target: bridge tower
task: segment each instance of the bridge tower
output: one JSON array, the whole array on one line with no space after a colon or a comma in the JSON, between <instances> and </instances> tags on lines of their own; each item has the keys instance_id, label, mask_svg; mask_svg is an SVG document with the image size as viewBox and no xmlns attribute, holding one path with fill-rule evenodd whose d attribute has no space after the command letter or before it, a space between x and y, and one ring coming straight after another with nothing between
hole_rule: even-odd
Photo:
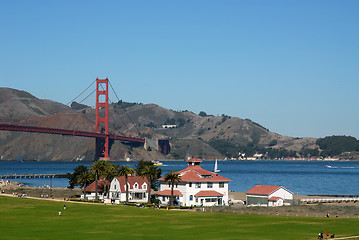
<instances>
[{"instance_id":1,"label":"bridge tower","mask_svg":"<svg viewBox=\"0 0 359 240\"><path fill-rule=\"evenodd\" d=\"M99 133L101 132L101 128L100 123L104 123L105 127L105 133L107 136L105 139L105 141L103 153L103 160L109 160L109 112L108 91L108 78L104 79L98 79L97 77L96 82L96 127L95 131ZM100 116L100 109L104 109L105 113L105 115ZM98 147L97 145L96 148Z\"/></svg>"}]
</instances>

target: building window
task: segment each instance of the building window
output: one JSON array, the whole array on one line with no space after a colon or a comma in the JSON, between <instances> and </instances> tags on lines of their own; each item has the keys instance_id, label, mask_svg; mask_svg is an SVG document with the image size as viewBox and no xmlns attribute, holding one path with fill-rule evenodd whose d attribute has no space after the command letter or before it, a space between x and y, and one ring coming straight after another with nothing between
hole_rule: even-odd
<instances>
[{"instance_id":1,"label":"building window","mask_svg":"<svg viewBox=\"0 0 359 240\"><path fill-rule=\"evenodd\" d=\"M117 187L115 183L114 185L114 189L116 190L116 186Z\"/></svg>"},{"instance_id":2,"label":"building window","mask_svg":"<svg viewBox=\"0 0 359 240\"><path fill-rule=\"evenodd\" d=\"M134 199L143 199L144 198L143 193L135 193L134 195Z\"/></svg>"},{"instance_id":3,"label":"building window","mask_svg":"<svg viewBox=\"0 0 359 240\"><path fill-rule=\"evenodd\" d=\"M189 187L192 187L192 182L189 182Z\"/></svg>"},{"instance_id":4,"label":"building window","mask_svg":"<svg viewBox=\"0 0 359 240\"><path fill-rule=\"evenodd\" d=\"M135 190L136 189L138 188L138 184L136 182L134 185Z\"/></svg>"},{"instance_id":5,"label":"building window","mask_svg":"<svg viewBox=\"0 0 359 240\"><path fill-rule=\"evenodd\" d=\"M201 183L196 183L195 187L197 188L201 188Z\"/></svg>"},{"instance_id":6,"label":"building window","mask_svg":"<svg viewBox=\"0 0 359 240\"><path fill-rule=\"evenodd\" d=\"M208 182L207 184L207 188L213 188L213 183L212 182Z\"/></svg>"},{"instance_id":7,"label":"building window","mask_svg":"<svg viewBox=\"0 0 359 240\"><path fill-rule=\"evenodd\" d=\"M193 195L190 195L189 198L190 201L193 201Z\"/></svg>"},{"instance_id":8,"label":"building window","mask_svg":"<svg viewBox=\"0 0 359 240\"><path fill-rule=\"evenodd\" d=\"M166 200L165 196L162 196L162 201L164 202Z\"/></svg>"},{"instance_id":9,"label":"building window","mask_svg":"<svg viewBox=\"0 0 359 240\"><path fill-rule=\"evenodd\" d=\"M145 191L147 189L147 185L145 184L144 183L142 187Z\"/></svg>"},{"instance_id":10,"label":"building window","mask_svg":"<svg viewBox=\"0 0 359 240\"><path fill-rule=\"evenodd\" d=\"M212 178L212 176L210 175L202 175L202 178Z\"/></svg>"},{"instance_id":11,"label":"building window","mask_svg":"<svg viewBox=\"0 0 359 240\"><path fill-rule=\"evenodd\" d=\"M219 188L224 188L224 182L219 182Z\"/></svg>"}]
</instances>

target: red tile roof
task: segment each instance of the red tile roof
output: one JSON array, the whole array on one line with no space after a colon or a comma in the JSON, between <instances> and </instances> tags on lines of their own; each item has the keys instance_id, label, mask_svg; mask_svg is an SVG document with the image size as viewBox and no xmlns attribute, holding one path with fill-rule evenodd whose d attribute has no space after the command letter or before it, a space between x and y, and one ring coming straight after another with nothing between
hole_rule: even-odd
<instances>
[{"instance_id":1,"label":"red tile roof","mask_svg":"<svg viewBox=\"0 0 359 240\"><path fill-rule=\"evenodd\" d=\"M279 197L272 197L267 200L273 201L277 201L277 200L282 198Z\"/></svg>"},{"instance_id":2,"label":"red tile roof","mask_svg":"<svg viewBox=\"0 0 359 240\"><path fill-rule=\"evenodd\" d=\"M95 181L93 182L88 186L86 188L86 192L95 192L96 183ZM103 180L98 180L98 185L97 183L98 188L98 192L103 192L104 188L104 183L105 181ZM106 182L109 186L110 185L108 180L107 182L106 180Z\"/></svg>"},{"instance_id":3,"label":"red tile roof","mask_svg":"<svg viewBox=\"0 0 359 240\"><path fill-rule=\"evenodd\" d=\"M185 182L227 182L232 181L229 179L221 176L215 173L208 171L204 169L199 165L188 165L187 168L176 172L180 175L182 181ZM201 160L193 158L187 161L188 162L193 162L197 161L199 162L203 161ZM163 177L157 180L164 181L164 177ZM203 177L204 175L208 177Z\"/></svg>"},{"instance_id":4,"label":"red tile roof","mask_svg":"<svg viewBox=\"0 0 359 240\"><path fill-rule=\"evenodd\" d=\"M264 195L268 195L272 193L279 188L281 188L281 186L262 185L256 185L256 186L252 188L245 193L250 194L255 194Z\"/></svg>"},{"instance_id":5,"label":"red tile roof","mask_svg":"<svg viewBox=\"0 0 359 240\"><path fill-rule=\"evenodd\" d=\"M156 193L155 195L167 196L171 196L171 190L167 189L168 190L163 190ZM183 196L183 194L178 190L173 190L173 195L176 196Z\"/></svg>"},{"instance_id":6,"label":"red tile roof","mask_svg":"<svg viewBox=\"0 0 359 240\"><path fill-rule=\"evenodd\" d=\"M145 182L147 185L147 190L146 188L147 193L149 189L148 181L146 177L138 176L128 176L128 183L130 186L130 190L134 189L134 185L137 181L138 185L138 188L136 189L142 189L142 186ZM125 176L121 176L117 177L114 177L119 181L120 185L120 190L121 192L125 192L125 185L126 183Z\"/></svg>"},{"instance_id":7,"label":"red tile roof","mask_svg":"<svg viewBox=\"0 0 359 240\"><path fill-rule=\"evenodd\" d=\"M202 160L196 158L192 158L188 160L186 161L188 162L202 162Z\"/></svg>"},{"instance_id":8,"label":"red tile roof","mask_svg":"<svg viewBox=\"0 0 359 240\"><path fill-rule=\"evenodd\" d=\"M195 194L196 197L200 197L211 196L224 196L224 194L211 190L213 191L201 191Z\"/></svg>"}]
</instances>

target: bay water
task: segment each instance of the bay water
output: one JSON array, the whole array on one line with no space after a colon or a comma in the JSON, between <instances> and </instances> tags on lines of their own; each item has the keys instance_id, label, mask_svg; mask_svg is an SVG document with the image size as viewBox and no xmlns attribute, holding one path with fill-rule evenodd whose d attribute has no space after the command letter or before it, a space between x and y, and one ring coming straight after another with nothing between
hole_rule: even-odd
<instances>
[{"instance_id":1,"label":"bay water","mask_svg":"<svg viewBox=\"0 0 359 240\"><path fill-rule=\"evenodd\" d=\"M248 161L218 161L218 168L222 171L218 174L230 179L229 190L240 192L244 192L256 185L276 185L284 187L296 194L307 195L359 195L359 162L353 161ZM91 166L92 162L34 162L30 161L20 162L10 162L0 161L0 175L11 174L63 174L72 171L79 165ZM47 185L55 187L68 187L68 179L55 178L53 179L9 179L12 181L20 182L30 186L42 186ZM187 164L185 161L162 161L163 165L159 166L163 171L163 175L168 171L173 170L177 171L186 168ZM214 171L214 161L203 161L201 165L205 170ZM121 165L129 165L134 168L138 162L112 162L110 163Z\"/></svg>"}]
</instances>

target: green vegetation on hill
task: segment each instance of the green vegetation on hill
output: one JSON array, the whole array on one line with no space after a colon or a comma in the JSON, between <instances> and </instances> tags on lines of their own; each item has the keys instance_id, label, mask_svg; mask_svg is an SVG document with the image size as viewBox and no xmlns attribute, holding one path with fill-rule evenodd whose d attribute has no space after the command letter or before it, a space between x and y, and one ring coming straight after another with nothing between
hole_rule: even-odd
<instances>
[{"instance_id":1,"label":"green vegetation on hill","mask_svg":"<svg viewBox=\"0 0 359 240\"><path fill-rule=\"evenodd\" d=\"M315 156L320 157L318 156L326 157L330 156L332 157L337 156L345 152L359 151L359 140L353 137L348 136L334 136L317 139L316 143L320 148L304 148L299 151L293 151L282 148L271 148L277 144L277 140L272 140L268 145L268 147L262 146L258 144L259 138L254 133L252 136L252 141L245 145L221 139L212 139L207 143L224 155L229 158L234 157L238 157L238 152L244 153L248 156L252 156L254 153L258 153L265 154L267 158L272 159L277 158L294 157L299 156L306 157Z\"/></svg>"},{"instance_id":2,"label":"green vegetation on hill","mask_svg":"<svg viewBox=\"0 0 359 240\"><path fill-rule=\"evenodd\" d=\"M353 137L349 136L329 136L327 137L318 139L316 142L322 150L321 155L325 157L328 156L333 156L338 155L344 152L359 151L359 140Z\"/></svg>"},{"instance_id":3,"label":"green vegetation on hill","mask_svg":"<svg viewBox=\"0 0 359 240\"><path fill-rule=\"evenodd\" d=\"M210 146L211 146L224 155L229 158L238 158L238 152L245 153L247 157L248 156L253 156L253 154L258 153L266 154L269 159L272 159L286 157L295 157L297 153L296 151L289 151L285 149L277 149L269 147L265 147L258 145L256 141L255 140L250 142L246 145L241 145L241 144L228 141L221 139L212 139L208 142Z\"/></svg>"},{"instance_id":4,"label":"green vegetation on hill","mask_svg":"<svg viewBox=\"0 0 359 240\"><path fill-rule=\"evenodd\" d=\"M347 219L273 216L232 214L158 210L151 208L140 208L128 206L117 206L94 204L82 204L59 201L26 199L0 196L0 210L1 222L0 227L1 239L128 239L226 239L260 239L264 240L275 239L316 239L318 232L325 231L336 234L336 237L359 235L358 225L359 219ZM66 203L66 209L62 208ZM61 216L58 215L61 210Z\"/></svg>"}]
</instances>

